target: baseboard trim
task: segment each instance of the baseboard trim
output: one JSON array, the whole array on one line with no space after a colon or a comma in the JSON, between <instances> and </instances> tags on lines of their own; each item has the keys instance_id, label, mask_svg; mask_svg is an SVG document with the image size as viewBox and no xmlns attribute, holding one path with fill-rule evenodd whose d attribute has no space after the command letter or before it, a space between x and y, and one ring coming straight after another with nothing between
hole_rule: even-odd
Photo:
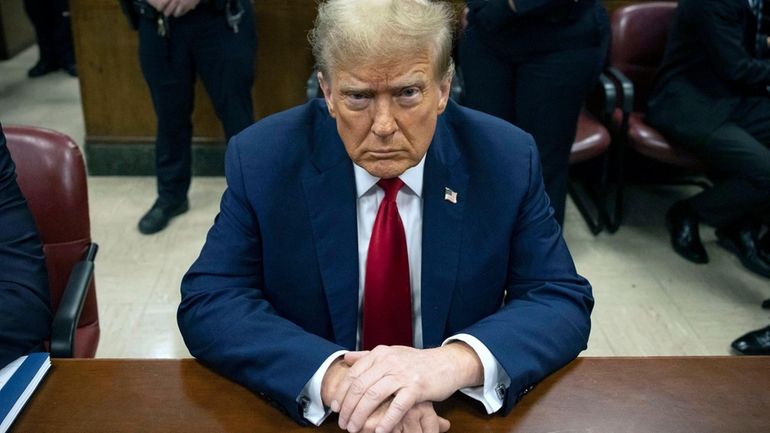
<instances>
[{"instance_id":1,"label":"baseboard trim","mask_svg":"<svg viewBox=\"0 0 770 433\"><path fill-rule=\"evenodd\" d=\"M99 143L87 142L84 147L89 175L96 176L155 176L155 154L154 143ZM224 176L224 156L226 147L225 143L217 144L204 143L198 144L194 143L192 147L192 171L194 176Z\"/></svg>"}]
</instances>

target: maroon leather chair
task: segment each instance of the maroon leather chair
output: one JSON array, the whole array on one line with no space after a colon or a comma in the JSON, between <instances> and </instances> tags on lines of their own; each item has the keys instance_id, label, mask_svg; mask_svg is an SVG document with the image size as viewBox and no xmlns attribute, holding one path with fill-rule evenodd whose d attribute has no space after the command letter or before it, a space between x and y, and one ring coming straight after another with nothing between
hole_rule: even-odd
<instances>
[{"instance_id":1,"label":"maroon leather chair","mask_svg":"<svg viewBox=\"0 0 770 433\"><path fill-rule=\"evenodd\" d=\"M670 25L678 3L670 2L647 2L620 7L614 11L611 18L612 36L609 73L620 85L620 108L614 113L613 121L627 147L644 156L660 162L696 171L704 171L705 167L694 155L667 139L659 132L645 122L645 114L654 79L663 59ZM620 199L616 212L618 221L622 212ZM622 181L622 171L615 175Z\"/></svg>"},{"instance_id":2,"label":"maroon leather chair","mask_svg":"<svg viewBox=\"0 0 770 433\"><path fill-rule=\"evenodd\" d=\"M52 309L54 316L50 347L52 357L94 357L97 348L100 332L93 272L93 261L97 248L91 241L86 175L83 157L76 144L67 136L51 130L36 127L3 125L8 148L16 166L18 184L29 205L37 226L43 245L49 280Z\"/></svg>"}]
</instances>

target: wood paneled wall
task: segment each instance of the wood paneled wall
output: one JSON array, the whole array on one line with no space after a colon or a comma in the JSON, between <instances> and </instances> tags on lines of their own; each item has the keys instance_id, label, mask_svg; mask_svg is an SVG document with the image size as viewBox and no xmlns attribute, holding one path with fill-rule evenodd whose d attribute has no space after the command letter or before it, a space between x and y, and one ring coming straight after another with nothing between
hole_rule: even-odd
<instances>
[{"instance_id":1,"label":"wood paneled wall","mask_svg":"<svg viewBox=\"0 0 770 433\"><path fill-rule=\"evenodd\" d=\"M154 140L155 118L148 90L139 66L137 33L130 28L116 0L70 0L76 51L79 71L87 142L145 142ZM255 114L259 118L295 105L305 98L304 86L313 63L306 37L315 15L313 2L308 0L258 0L255 6L259 38L255 82L252 92L255 105ZM193 119L196 141L221 141L223 136L221 127L202 85L198 81Z\"/></svg>"},{"instance_id":2,"label":"wood paneled wall","mask_svg":"<svg viewBox=\"0 0 770 433\"><path fill-rule=\"evenodd\" d=\"M23 0L0 0L0 60L4 60L12 57L19 52L33 44L35 40L34 30L23 8Z\"/></svg>"},{"instance_id":3,"label":"wood paneled wall","mask_svg":"<svg viewBox=\"0 0 770 433\"><path fill-rule=\"evenodd\" d=\"M73 28L80 80L87 143L148 143L154 140L155 118L147 88L140 71L138 60L137 33L129 28L116 0L70 0ZM260 118L303 102L305 98L305 83L313 63L307 40L307 33L315 16L315 2L311 0L256 0L255 5L259 41L256 69L256 80L252 91L255 107L255 115ZM196 100L193 118L195 139L199 142L222 142L223 132L207 96L199 82L196 92ZM609 10L631 1L605 0Z\"/></svg>"}]
</instances>

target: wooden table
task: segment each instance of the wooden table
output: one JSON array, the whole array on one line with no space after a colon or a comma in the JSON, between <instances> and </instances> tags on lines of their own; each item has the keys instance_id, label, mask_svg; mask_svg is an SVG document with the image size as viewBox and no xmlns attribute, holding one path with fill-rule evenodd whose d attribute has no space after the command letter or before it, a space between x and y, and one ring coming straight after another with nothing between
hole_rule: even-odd
<instances>
[{"instance_id":1,"label":"wooden table","mask_svg":"<svg viewBox=\"0 0 770 433\"><path fill-rule=\"evenodd\" d=\"M706 358L581 358L547 379L525 397L508 417L486 416L478 404L463 397L455 397L439 406L439 413L452 421L451 432L468 433L497 432L564 432L621 433L625 432L770 433L770 357L710 357ZM54 360L52 369L11 430L17 432L340 432L331 418L319 429L302 428L247 390L209 371L193 360Z\"/></svg>"}]
</instances>

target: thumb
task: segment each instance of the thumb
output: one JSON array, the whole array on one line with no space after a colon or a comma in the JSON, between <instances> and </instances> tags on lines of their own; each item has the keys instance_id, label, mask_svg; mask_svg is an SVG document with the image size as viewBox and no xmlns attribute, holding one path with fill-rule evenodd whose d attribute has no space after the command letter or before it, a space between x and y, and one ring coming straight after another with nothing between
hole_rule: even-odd
<instances>
[{"instance_id":1,"label":"thumb","mask_svg":"<svg viewBox=\"0 0 770 433\"><path fill-rule=\"evenodd\" d=\"M446 432L450 429L451 425L450 421L444 418L440 417L438 417L439 425L439 431L442 433Z\"/></svg>"},{"instance_id":2,"label":"thumb","mask_svg":"<svg viewBox=\"0 0 770 433\"><path fill-rule=\"evenodd\" d=\"M349 352L344 355L344 359L347 364L351 365L370 353L369 351L359 351L355 352Z\"/></svg>"}]
</instances>

